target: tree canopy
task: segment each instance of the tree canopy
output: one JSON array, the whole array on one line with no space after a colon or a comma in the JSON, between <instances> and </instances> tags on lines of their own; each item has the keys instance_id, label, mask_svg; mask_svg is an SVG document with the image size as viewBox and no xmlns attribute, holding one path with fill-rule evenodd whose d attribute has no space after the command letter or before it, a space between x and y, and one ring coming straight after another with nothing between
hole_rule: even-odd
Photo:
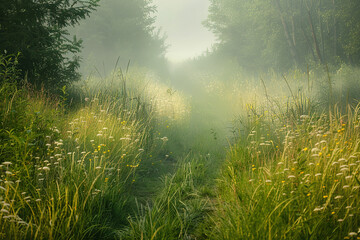
<instances>
[{"instance_id":1,"label":"tree canopy","mask_svg":"<svg viewBox=\"0 0 360 240\"><path fill-rule=\"evenodd\" d=\"M136 63L142 66L154 67L164 61L165 46L164 42L164 38L154 26L156 7L148 0L108 0L100 2L100 6L94 14L75 29L75 34L85 39L83 53L84 61L92 64L99 65L104 64L107 68L111 71L118 57L120 59L120 63L125 64L130 60L134 64Z\"/></svg>"},{"instance_id":2,"label":"tree canopy","mask_svg":"<svg viewBox=\"0 0 360 240\"><path fill-rule=\"evenodd\" d=\"M217 51L237 59L240 65L253 70L273 68L277 70L285 70L295 66L301 68L310 63L338 65L342 63L355 64L360 63L360 2L355 0L235 0L210 0L209 16L204 25L217 36L218 42Z\"/></svg>"},{"instance_id":3,"label":"tree canopy","mask_svg":"<svg viewBox=\"0 0 360 240\"><path fill-rule=\"evenodd\" d=\"M82 19L86 18L94 10L99 0L1 0L0 9L0 53L13 54L21 53L18 66L21 71L23 76L27 76L28 81L38 86L44 85L53 89L55 89L68 83L79 79L79 75L76 70L79 66L79 59L76 54L80 51L81 42L75 38L70 39L67 27L76 25Z\"/></svg>"}]
</instances>

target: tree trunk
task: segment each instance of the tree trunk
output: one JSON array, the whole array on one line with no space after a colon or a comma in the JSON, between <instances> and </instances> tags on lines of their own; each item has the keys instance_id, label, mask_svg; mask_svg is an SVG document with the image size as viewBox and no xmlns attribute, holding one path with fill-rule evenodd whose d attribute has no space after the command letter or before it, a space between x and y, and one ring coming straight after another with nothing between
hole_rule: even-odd
<instances>
[{"instance_id":1,"label":"tree trunk","mask_svg":"<svg viewBox=\"0 0 360 240\"><path fill-rule=\"evenodd\" d=\"M298 66L298 57L294 43L291 38L290 34L289 33L288 27L284 17L283 14L279 1L280 0L275 0L275 4L279 13L281 21L283 26L284 32L286 39L287 42L289 46L290 52L291 55L295 64L295 66Z\"/></svg>"},{"instance_id":2,"label":"tree trunk","mask_svg":"<svg viewBox=\"0 0 360 240\"><path fill-rule=\"evenodd\" d=\"M311 42L305 32L304 28L301 26L302 33L307 42L308 46L311 51L314 61L316 61L316 57L313 50L313 46L312 46Z\"/></svg>"},{"instance_id":3,"label":"tree trunk","mask_svg":"<svg viewBox=\"0 0 360 240\"><path fill-rule=\"evenodd\" d=\"M296 48L296 44L295 31L294 16L293 14L291 18L292 30L292 38L294 47Z\"/></svg>"},{"instance_id":4,"label":"tree trunk","mask_svg":"<svg viewBox=\"0 0 360 240\"><path fill-rule=\"evenodd\" d=\"M322 7L321 4L322 3L321 0L319 2L318 14L319 21L320 33L320 37L322 53L322 59L325 63L326 62L325 49L325 44L323 34L323 26L321 16L321 14L319 14L320 13L322 9L320 8Z\"/></svg>"},{"instance_id":5,"label":"tree trunk","mask_svg":"<svg viewBox=\"0 0 360 240\"><path fill-rule=\"evenodd\" d=\"M309 24L310 26L313 39L314 45L316 52L316 53L321 64L323 64L323 61L320 50L316 35L314 27L310 10L310 9L307 5L307 12Z\"/></svg>"},{"instance_id":6,"label":"tree trunk","mask_svg":"<svg viewBox=\"0 0 360 240\"><path fill-rule=\"evenodd\" d=\"M333 47L333 53L335 58L337 55L337 24L335 10L336 12L336 7L335 0L332 0L334 15L333 13L333 17L334 23L333 21L334 27L334 34L333 39L334 37L333 44L334 44Z\"/></svg>"}]
</instances>

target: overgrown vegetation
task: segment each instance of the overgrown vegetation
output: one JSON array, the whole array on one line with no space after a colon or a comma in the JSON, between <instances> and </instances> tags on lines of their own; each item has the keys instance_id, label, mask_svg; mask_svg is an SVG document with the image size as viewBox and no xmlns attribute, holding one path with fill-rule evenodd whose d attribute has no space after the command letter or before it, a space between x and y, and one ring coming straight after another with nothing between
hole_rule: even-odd
<instances>
[{"instance_id":1,"label":"overgrown vegetation","mask_svg":"<svg viewBox=\"0 0 360 240\"><path fill-rule=\"evenodd\" d=\"M192 104L182 94L153 81L140 69L132 71L116 71L101 83L94 77L76 85L79 101L74 105L70 94L65 87L60 97L50 97L47 93L31 89L25 82L19 87L20 74L17 68L17 56L2 56L1 139L1 239L97 239L244 239L286 239L350 238L358 235L358 207L357 192L359 188L359 108L353 100L358 97L352 83L358 70L344 67L334 74L291 72L282 76L271 74L238 85L235 78L232 82L204 81L199 99L212 99L209 103L199 102ZM232 143L226 156L222 153L224 133L218 126L223 123L214 116L210 106L239 114L232 130ZM228 101L234 104L226 107Z\"/></svg>"},{"instance_id":2,"label":"overgrown vegetation","mask_svg":"<svg viewBox=\"0 0 360 240\"><path fill-rule=\"evenodd\" d=\"M163 140L153 138L152 111L138 98L137 102L133 101L134 96L129 89L120 87L115 91L108 92L98 89L87 92L80 109L66 113L62 103L63 99L57 100L48 97L46 93L31 90L27 86L17 87L15 81L16 75L7 73L7 68L2 72L1 99L1 196L1 239L70 239L109 238L114 234L113 230L117 224L125 222L131 205L128 201L132 187L136 179L136 170L153 155L155 157L158 151L156 145L162 146ZM1 59L11 68L16 60L8 58ZM122 78L120 82L125 83L126 79Z\"/></svg>"},{"instance_id":3,"label":"overgrown vegetation","mask_svg":"<svg viewBox=\"0 0 360 240\"><path fill-rule=\"evenodd\" d=\"M87 21L93 29L83 32L96 47L104 38L114 52L119 51L134 56L138 65L121 69L122 62L118 59L111 74L95 68L96 74L76 83L78 59L69 60L67 53L78 53L79 42L66 39L65 27L76 24L94 10L98 1L34 1L7 2L0 6L0 33L6 38L0 38L0 50L9 50L0 57L0 239L314 239L360 239L360 234L360 128L360 87L358 61L358 17L355 13L359 6L353 1L340 2L334 1L212 1L207 26L216 32L220 41L212 53L184 64L170 73L165 70L160 74L148 67L163 66L164 40L153 26L155 8L150 1L108 1L96 18L102 23L101 40L95 33L98 27ZM106 47L92 53L106 56ZM165 84L164 76L179 81ZM123 22L115 16L119 7ZM16 31L25 29L23 39ZM39 39L29 37L36 32ZM118 36L116 41L110 38L112 34ZM139 20L137 27L130 25Z\"/></svg>"},{"instance_id":4,"label":"overgrown vegetation","mask_svg":"<svg viewBox=\"0 0 360 240\"><path fill-rule=\"evenodd\" d=\"M345 112L340 112L338 106L322 111L310 111L317 108L309 101L305 102L299 96L287 102L279 113L273 103L269 103L270 107L264 109L260 106L251 105L248 109L248 121L241 122L245 125L245 132L235 145L231 147L221 173L221 179L218 189L218 202L212 221L213 227L209 236L213 239L341 239L348 239L356 237L358 233L358 222L357 213L359 204L357 200L359 184L359 106L348 106Z\"/></svg>"}]
</instances>

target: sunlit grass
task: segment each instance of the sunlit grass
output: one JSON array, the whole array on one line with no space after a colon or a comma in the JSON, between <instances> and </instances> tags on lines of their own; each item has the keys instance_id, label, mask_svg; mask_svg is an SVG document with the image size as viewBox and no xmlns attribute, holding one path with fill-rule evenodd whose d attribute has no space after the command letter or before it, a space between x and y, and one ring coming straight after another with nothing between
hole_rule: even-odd
<instances>
[{"instance_id":1,"label":"sunlit grass","mask_svg":"<svg viewBox=\"0 0 360 240\"><path fill-rule=\"evenodd\" d=\"M120 78L119 88L104 89L86 85L81 104L65 115L63 105L49 98L43 93L32 92L26 88L17 89L13 84L3 84L2 89L3 93L2 106L3 128L1 132L3 138L1 147L4 158L1 164L0 198L1 202L0 223L1 239L83 239L112 236L118 223L125 222L130 209L126 209L131 188L136 180L136 170L141 168L143 162L151 161L150 156L157 154L159 146L163 146L165 137L155 139L152 108L146 105L132 88L131 92L124 84L125 78Z\"/></svg>"},{"instance_id":2,"label":"sunlit grass","mask_svg":"<svg viewBox=\"0 0 360 240\"><path fill-rule=\"evenodd\" d=\"M359 202L357 197L360 186L359 178L360 160L359 145L360 141L359 128L359 107L349 107L345 113L338 112L336 107L330 111L321 114L315 113L308 115L296 115L287 113L288 118L281 118L277 121L269 122L271 118L260 118L256 113L256 108L250 116L255 115L247 123L247 135L241 139L231 148L222 171L222 177L219 187L220 191L215 215L213 219L215 227L211 235L213 239L318 239L322 238L337 239L349 239L357 236L359 227L358 214Z\"/></svg>"}]
</instances>

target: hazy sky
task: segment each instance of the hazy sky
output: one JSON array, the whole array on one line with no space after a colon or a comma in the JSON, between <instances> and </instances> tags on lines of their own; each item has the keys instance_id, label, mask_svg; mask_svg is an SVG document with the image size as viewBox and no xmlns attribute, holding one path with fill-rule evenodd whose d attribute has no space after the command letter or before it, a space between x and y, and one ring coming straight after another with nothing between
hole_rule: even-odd
<instances>
[{"instance_id":1,"label":"hazy sky","mask_svg":"<svg viewBox=\"0 0 360 240\"><path fill-rule=\"evenodd\" d=\"M209 0L153 0L153 2L157 7L157 20L156 25L162 28L162 31L166 33L167 37L166 43L169 45L166 56L170 60L176 62L199 55L212 45L214 38L212 33L202 26L202 22L206 19L208 12Z\"/></svg>"}]
</instances>

